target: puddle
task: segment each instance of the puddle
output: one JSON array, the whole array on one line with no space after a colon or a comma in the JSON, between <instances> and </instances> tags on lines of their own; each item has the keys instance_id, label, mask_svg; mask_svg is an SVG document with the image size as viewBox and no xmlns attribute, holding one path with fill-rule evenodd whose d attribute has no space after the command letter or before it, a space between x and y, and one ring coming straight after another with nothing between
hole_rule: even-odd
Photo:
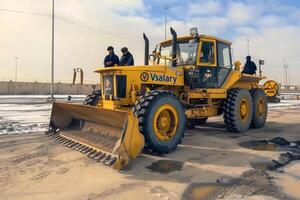
<instances>
[{"instance_id":1,"label":"puddle","mask_svg":"<svg viewBox=\"0 0 300 200\"><path fill-rule=\"evenodd\" d=\"M219 183L191 183L186 190L183 195L183 198L181 199L188 200L194 200L211 199L215 199L216 195L222 191L230 185Z\"/></svg>"},{"instance_id":2,"label":"puddle","mask_svg":"<svg viewBox=\"0 0 300 200\"><path fill-rule=\"evenodd\" d=\"M146 166L146 168L152 170L150 171L157 172L162 174L166 174L176 170L178 171L182 169L184 162L180 161L168 160L160 160L156 162L151 162L153 163L149 166Z\"/></svg>"},{"instance_id":3,"label":"puddle","mask_svg":"<svg viewBox=\"0 0 300 200\"><path fill-rule=\"evenodd\" d=\"M265 151L277 151L278 149L276 144L270 143L266 140L259 140L257 141L248 141L239 143L239 145L245 148L252 149L252 150Z\"/></svg>"}]
</instances>

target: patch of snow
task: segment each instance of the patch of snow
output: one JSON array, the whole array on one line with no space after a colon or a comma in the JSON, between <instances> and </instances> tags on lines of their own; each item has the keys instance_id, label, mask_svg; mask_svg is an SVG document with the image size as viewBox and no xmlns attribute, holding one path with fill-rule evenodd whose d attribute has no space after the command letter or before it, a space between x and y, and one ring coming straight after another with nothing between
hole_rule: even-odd
<instances>
[{"instance_id":1,"label":"patch of snow","mask_svg":"<svg viewBox=\"0 0 300 200\"><path fill-rule=\"evenodd\" d=\"M21 104L21 103L26 104L30 104L37 103L35 104L42 103L50 103L50 95L0 95L0 104ZM82 102L86 97L86 95L71 95L71 98L72 102ZM58 101L67 101L69 95L54 95L54 99Z\"/></svg>"},{"instance_id":2,"label":"patch of snow","mask_svg":"<svg viewBox=\"0 0 300 200\"><path fill-rule=\"evenodd\" d=\"M268 106L273 109L277 109L291 107L299 107L300 105L300 100L281 100L281 102L279 103L268 103Z\"/></svg>"},{"instance_id":3,"label":"patch of snow","mask_svg":"<svg viewBox=\"0 0 300 200\"><path fill-rule=\"evenodd\" d=\"M50 120L51 104L0 104L0 134L26 133L35 132L45 131L47 128Z\"/></svg>"}]
</instances>

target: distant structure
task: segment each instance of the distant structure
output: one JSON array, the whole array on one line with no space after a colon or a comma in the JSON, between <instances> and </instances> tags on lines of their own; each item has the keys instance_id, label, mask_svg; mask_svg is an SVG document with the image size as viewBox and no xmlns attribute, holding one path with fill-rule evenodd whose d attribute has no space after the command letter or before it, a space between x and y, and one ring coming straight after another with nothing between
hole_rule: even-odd
<instances>
[{"instance_id":1,"label":"distant structure","mask_svg":"<svg viewBox=\"0 0 300 200\"><path fill-rule=\"evenodd\" d=\"M0 81L0 95L49 95L50 93L51 83L35 82L22 82L4 81ZM97 84L82 84L84 85L76 84L74 85L70 83L63 83L57 82L59 83L54 83L54 85L53 90L54 94L70 94L72 95L77 94L81 94L85 95L89 94L94 90L98 89L101 87Z\"/></svg>"}]
</instances>

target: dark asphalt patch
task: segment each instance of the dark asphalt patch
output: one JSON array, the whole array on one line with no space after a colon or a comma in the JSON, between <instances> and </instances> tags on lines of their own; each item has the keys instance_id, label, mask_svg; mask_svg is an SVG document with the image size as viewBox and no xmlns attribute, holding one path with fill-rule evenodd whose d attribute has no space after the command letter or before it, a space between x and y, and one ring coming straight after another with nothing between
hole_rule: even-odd
<instances>
[{"instance_id":1,"label":"dark asphalt patch","mask_svg":"<svg viewBox=\"0 0 300 200\"><path fill-rule=\"evenodd\" d=\"M239 143L239 145L245 148L252 149L252 150L269 151L284 151L286 152L280 154L279 158L277 160L273 160L269 162L257 162L251 163L252 166L257 169L270 170L275 170L288 164L295 160L300 160L300 142L298 141L293 141L291 142L281 137L275 137L275 138L268 140L255 140L243 142Z\"/></svg>"},{"instance_id":2,"label":"dark asphalt patch","mask_svg":"<svg viewBox=\"0 0 300 200\"><path fill-rule=\"evenodd\" d=\"M158 160L160 161L152 162L153 163L149 166L146 166L146 168L152 170L150 171L157 172L163 174L167 174L173 171L178 171L182 169L184 162L180 161L170 160Z\"/></svg>"}]
</instances>

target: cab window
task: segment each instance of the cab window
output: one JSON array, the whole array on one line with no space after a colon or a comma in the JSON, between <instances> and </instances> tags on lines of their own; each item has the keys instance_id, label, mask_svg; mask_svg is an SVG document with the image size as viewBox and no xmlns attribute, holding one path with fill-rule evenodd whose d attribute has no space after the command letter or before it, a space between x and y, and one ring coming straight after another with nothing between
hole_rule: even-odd
<instances>
[{"instance_id":1,"label":"cab window","mask_svg":"<svg viewBox=\"0 0 300 200\"><path fill-rule=\"evenodd\" d=\"M206 41L202 41L202 44L200 54L200 63L204 63L211 64L215 63L214 48L215 48L214 46L214 42Z\"/></svg>"},{"instance_id":2,"label":"cab window","mask_svg":"<svg viewBox=\"0 0 300 200\"><path fill-rule=\"evenodd\" d=\"M229 45L224 44L222 43L218 43L218 66L220 67L231 68L231 62L230 53L230 49Z\"/></svg>"}]
</instances>

